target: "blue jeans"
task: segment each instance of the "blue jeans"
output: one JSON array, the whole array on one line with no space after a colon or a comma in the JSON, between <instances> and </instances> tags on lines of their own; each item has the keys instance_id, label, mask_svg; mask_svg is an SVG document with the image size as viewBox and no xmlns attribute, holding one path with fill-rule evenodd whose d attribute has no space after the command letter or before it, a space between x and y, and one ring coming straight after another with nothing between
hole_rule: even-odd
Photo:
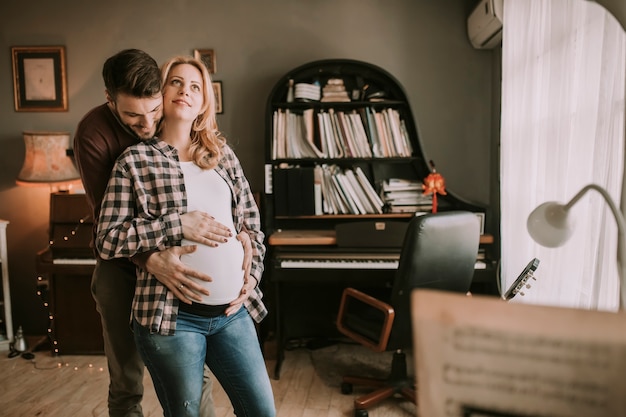
<instances>
[{"instance_id":1,"label":"blue jeans","mask_svg":"<svg viewBox=\"0 0 626 417\"><path fill-rule=\"evenodd\" d=\"M92 278L91 289L102 322L104 345L110 379L108 398L109 417L143 417L141 403L144 391L143 386L144 364L136 346L130 322L133 298L136 282L135 265L129 261L125 263L121 260L105 261L98 259ZM201 417L215 417L212 395L212 381L209 370L205 368L202 398L202 410Z\"/></svg>"},{"instance_id":2,"label":"blue jeans","mask_svg":"<svg viewBox=\"0 0 626 417\"><path fill-rule=\"evenodd\" d=\"M206 363L218 380L229 397L236 416L263 417L275 417L275 408L273 394L268 374L253 322L245 308L240 308L238 312L228 317L223 314L217 317L204 317L180 311L177 318L176 333L170 337L152 333L134 321L135 339L141 356L149 371L165 417L195 417L199 416L204 363Z\"/></svg>"}]
</instances>

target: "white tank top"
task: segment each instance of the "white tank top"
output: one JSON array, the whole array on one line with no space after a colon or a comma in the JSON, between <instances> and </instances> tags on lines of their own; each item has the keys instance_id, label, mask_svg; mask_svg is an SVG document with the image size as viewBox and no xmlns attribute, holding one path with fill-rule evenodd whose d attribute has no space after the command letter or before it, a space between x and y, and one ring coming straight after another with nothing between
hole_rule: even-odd
<instances>
[{"instance_id":1,"label":"white tank top","mask_svg":"<svg viewBox=\"0 0 626 417\"><path fill-rule=\"evenodd\" d=\"M205 212L212 216L219 222L229 227L233 235L226 243L220 243L216 248L183 239L182 245L196 244L197 248L195 252L181 256L181 261L185 264L212 277L213 282L207 282L190 277L209 290L210 296L201 294L203 304L214 305L227 304L238 297L243 286L243 273L242 266L244 254L243 248L240 241L236 239L236 233L233 221L231 205L232 197L230 189L226 182L213 170L203 170L193 162L181 162L187 194L189 212L196 210Z\"/></svg>"}]
</instances>

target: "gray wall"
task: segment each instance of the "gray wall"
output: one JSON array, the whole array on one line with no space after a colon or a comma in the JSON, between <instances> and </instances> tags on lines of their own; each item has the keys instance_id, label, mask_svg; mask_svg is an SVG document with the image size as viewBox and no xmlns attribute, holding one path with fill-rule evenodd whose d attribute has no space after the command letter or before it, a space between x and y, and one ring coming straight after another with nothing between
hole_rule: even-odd
<instances>
[{"instance_id":1,"label":"gray wall","mask_svg":"<svg viewBox=\"0 0 626 417\"><path fill-rule=\"evenodd\" d=\"M466 18L476 0L239 0L219 1L197 0L113 0L98 2L86 0L28 0L24 2L3 2L0 9L0 94L0 218L9 220L8 237L9 262L15 325L23 324L28 334L44 334L47 323L46 312L36 294L35 253L46 246L49 215L48 188L19 188L14 184L24 156L22 130L65 130L73 133L77 122L86 111L104 101L100 71L104 59L123 48L134 47L146 50L160 62L175 54L191 54L194 48L211 48L216 51L217 71L214 78L223 82L224 114L217 117L220 126L235 147L254 189L263 190L264 113L267 96L278 78L294 67L317 59L346 58L367 61L385 69L397 78L408 94L421 137L424 154L436 162L438 170L446 177L448 189L465 198L486 205L490 203L490 185L497 171L491 143L499 112L497 66L493 65L495 52L473 50L466 37ZM58 113L19 113L14 111L10 46L62 45L66 46L69 111Z\"/></svg>"}]
</instances>

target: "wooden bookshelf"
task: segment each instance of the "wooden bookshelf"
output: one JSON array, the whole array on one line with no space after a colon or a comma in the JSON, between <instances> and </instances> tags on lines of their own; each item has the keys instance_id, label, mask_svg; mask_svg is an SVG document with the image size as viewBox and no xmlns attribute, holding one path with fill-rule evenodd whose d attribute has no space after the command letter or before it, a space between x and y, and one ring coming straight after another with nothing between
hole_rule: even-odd
<instances>
[{"instance_id":1,"label":"wooden bookshelf","mask_svg":"<svg viewBox=\"0 0 626 417\"><path fill-rule=\"evenodd\" d=\"M276 372L278 378L287 340L304 337L329 337L336 333L333 323L342 289L347 286L388 288L395 274L391 269L368 269L364 262L343 270L345 263L359 258L377 261L398 252L402 239L402 227L418 212L430 212L433 205L424 202L421 183L432 171L424 155L413 112L400 82L385 70L375 65L356 60L332 59L311 62L290 70L278 79L267 100L265 142L265 191L262 197L263 224L268 246L264 284L275 319L274 328L278 352ZM464 210L482 214L483 225L486 208L461 199L450 189L447 194L438 196L438 211ZM386 230L394 230L392 238L381 239L360 229L349 234L358 238L345 240L345 235L338 237L335 231L362 227L360 223L390 226ZM398 190L388 184L410 189L409 202L393 207L386 192ZM493 237L487 233L480 238L483 246L492 245ZM477 271L477 276L487 273L486 280L491 280L492 269ZM321 93L328 84L333 94L326 97ZM325 263L323 257L341 259L336 263ZM307 258L307 267L301 267L300 257Z\"/></svg>"}]
</instances>

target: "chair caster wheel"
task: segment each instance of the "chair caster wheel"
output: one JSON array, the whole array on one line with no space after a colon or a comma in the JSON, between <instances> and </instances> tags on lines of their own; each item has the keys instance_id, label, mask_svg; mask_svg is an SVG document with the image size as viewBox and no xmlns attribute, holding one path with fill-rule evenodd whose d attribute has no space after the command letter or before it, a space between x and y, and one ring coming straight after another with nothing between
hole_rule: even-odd
<instances>
[{"instance_id":1,"label":"chair caster wheel","mask_svg":"<svg viewBox=\"0 0 626 417\"><path fill-rule=\"evenodd\" d=\"M341 393L347 395L352 393L353 391L353 385L349 383L345 382L344 381L341 385Z\"/></svg>"},{"instance_id":2,"label":"chair caster wheel","mask_svg":"<svg viewBox=\"0 0 626 417\"><path fill-rule=\"evenodd\" d=\"M368 417L368 411L366 410L359 409L355 409L355 414L354 412L355 417Z\"/></svg>"}]
</instances>

